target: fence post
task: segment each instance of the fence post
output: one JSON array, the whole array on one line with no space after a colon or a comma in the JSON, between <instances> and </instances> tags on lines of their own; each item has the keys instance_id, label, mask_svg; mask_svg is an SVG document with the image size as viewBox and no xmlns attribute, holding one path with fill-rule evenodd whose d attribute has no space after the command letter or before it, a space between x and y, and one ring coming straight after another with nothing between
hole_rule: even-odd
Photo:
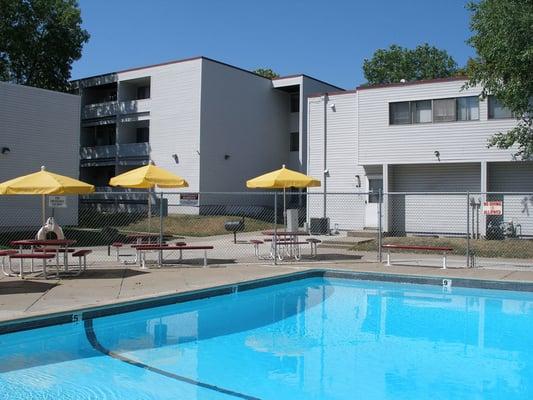
<instances>
[{"instance_id":1,"label":"fence post","mask_svg":"<svg viewBox=\"0 0 533 400\"><path fill-rule=\"evenodd\" d=\"M160 218L159 241L160 246L163 242L163 192L160 192Z\"/></svg>"},{"instance_id":2,"label":"fence post","mask_svg":"<svg viewBox=\"0 0 533 400\"><path fill-rule=\"evenodd\" d=\"M466 203L467 213L466 217L467 229L467 234L466 253L466 267L469 268L470 266L470 194L468 190L467 194Z\"/></svg>"},{"instance_id":3,"label":"fence post","mask_svg":"<svg viewBox=\"0 0 533 400\"><path fill-rule=\"evenodd\" d=\"M273 254L274 258L274 265L278 264L277 263L277 190L274 194L274 227L273 244L274 250Z\"/></svg>"},{"instance_id":4,"label":"fence post","mask_svg":"<svg viewBox=\"0 0 533 400\"><path fill-rule=\"evenodd\" d=\"M378 262L382 262L382 233L383 228L382 223L382 208L383 194L381 189L379 189L378 196L378 244L377 242L378 248Z\"/></svg>"}]
</instances>

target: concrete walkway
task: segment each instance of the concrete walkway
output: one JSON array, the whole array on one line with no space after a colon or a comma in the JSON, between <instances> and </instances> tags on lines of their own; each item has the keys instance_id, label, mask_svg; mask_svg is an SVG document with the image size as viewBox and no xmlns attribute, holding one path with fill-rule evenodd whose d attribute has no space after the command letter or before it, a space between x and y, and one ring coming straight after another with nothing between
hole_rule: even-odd
<instances>
[{"instance_id":1,"label":"concrete walkway","mask_svg":"<svg viewBox=\"0 0 533 400\"><path fill-rule=\"evenodd\" d=\"M363 261L335 262L324 262L284 264L275 266L268 264L227 264L211 265L206 268L194 266L167 267L159 269L142 270L135 266L113 265L91 268L81 276L59 280L29 279L21 280L17 278L0 277L0 322L9 320L77 309L176 293L222 285L231 284L311 269L334 269L389 274L510 281L517 282L533 282L533 271L515 271L492 269L450 269L444 270L436 268L411 266L397 266L387 267L381 264Z\"/></svg>"}]
</instances>

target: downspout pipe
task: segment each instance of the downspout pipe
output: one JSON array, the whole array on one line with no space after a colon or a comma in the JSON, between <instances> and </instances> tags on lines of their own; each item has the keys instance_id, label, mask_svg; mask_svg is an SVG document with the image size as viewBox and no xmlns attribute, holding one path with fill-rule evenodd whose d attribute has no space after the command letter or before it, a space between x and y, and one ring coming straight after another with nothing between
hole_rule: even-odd
<instances>
[{"instance_id":1,"label":"downspout pipe","mask_svg":"<svg viewBox=\"0 0 533 400\"><path fill-rule=\"evenodd\" d=\"M323 100L323 113L324 111L323 120L323 217L326 218L327 216L327 177L328 173L327 166L327 108L329 97L325 92Z\"/></svg>"}]
</instances>

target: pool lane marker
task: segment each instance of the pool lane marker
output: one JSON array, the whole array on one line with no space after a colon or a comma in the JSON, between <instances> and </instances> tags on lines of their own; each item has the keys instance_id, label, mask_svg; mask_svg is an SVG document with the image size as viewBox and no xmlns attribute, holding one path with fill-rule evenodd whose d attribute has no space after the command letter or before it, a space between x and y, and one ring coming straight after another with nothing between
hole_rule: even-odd
<instances>
[{"instance_id":1,"label":"pool lane marker","mask_svg":"<svg viewBox=\"0 0 533 400\"><path fill-rule=\"evenodd\" d=\"M123 362L144 369L179 381L222 393L238 398L249 400L262 400L259 398L244 394L199 381L169 372L148 365L131 359L107 349L99 342L94 331L93 323L93 319L84 319L84 326L87 338L94 349L106 355Z\"/></svg>"}]
</instances>

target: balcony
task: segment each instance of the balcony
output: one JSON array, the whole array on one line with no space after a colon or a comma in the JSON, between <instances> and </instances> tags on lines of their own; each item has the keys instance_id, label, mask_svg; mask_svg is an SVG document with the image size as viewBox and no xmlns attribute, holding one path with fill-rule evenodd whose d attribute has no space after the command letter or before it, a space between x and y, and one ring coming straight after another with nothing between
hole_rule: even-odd
<instances>
[{"instance_id":1,"label":"balcony","mask_svg":"<svg viewBox=\"0 0 533 400\"><path fill-rule=\"evenodd\" d=\"M148 142L142 143L129 143L113 145L88 147L80 147L80 164L82 167L97 166L114 165L118 163L121 165L142 165L147 164L150 154L150 146Z\"/></svg>"},{"instance_id":2,"label":"balcony","mask_svg":"<svg viewBox=\"0 0 533 400\"><path fill-rule=\"evenodd\" d=\"M92 119L101 118L119 115L127 115L143 113L149 113L150 109L150 99L142 99L140 100L131 100L118 102L116 101L93 104L89 104L83 107L82 114L82 119Z\"/></svg>"}]
</instances>

